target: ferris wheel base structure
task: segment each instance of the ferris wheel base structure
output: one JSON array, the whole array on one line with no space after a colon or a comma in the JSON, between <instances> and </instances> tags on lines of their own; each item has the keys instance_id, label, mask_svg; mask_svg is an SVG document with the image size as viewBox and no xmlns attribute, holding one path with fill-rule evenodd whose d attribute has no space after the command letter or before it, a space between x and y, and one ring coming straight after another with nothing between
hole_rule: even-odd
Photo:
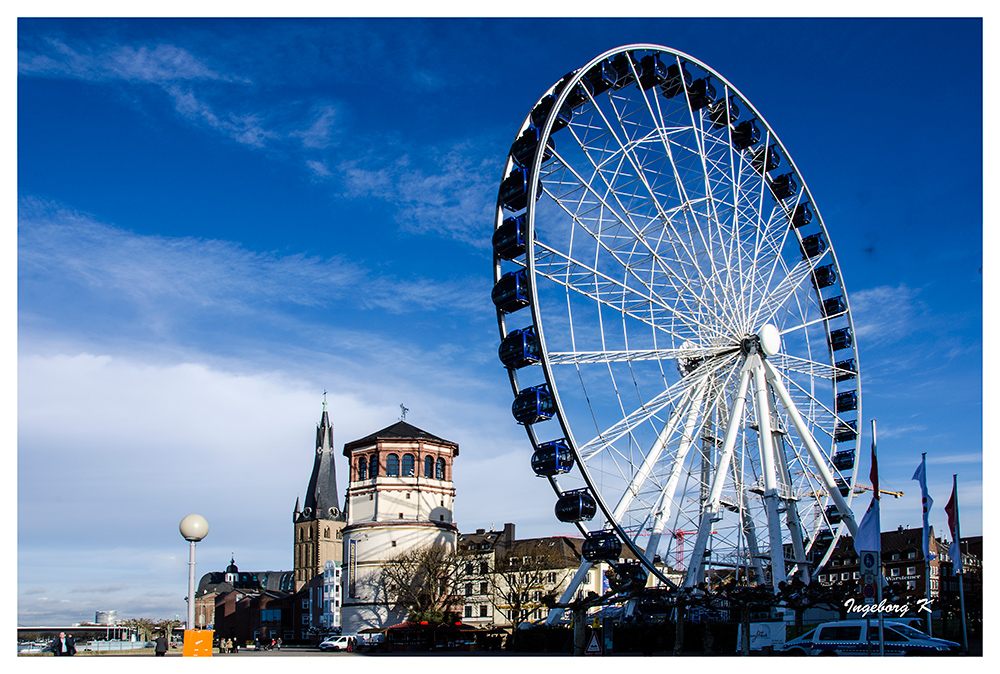
<instances>
[{"instance_id":1,"label":"ferris wheel base structure","mask_svg":"<svg viewBox=\"0 0 1000 674\"><path fill-rule=\"evenodd\" d=\"M826 563L841 532L857 533L851 502L858 467L861 414L860 368L849 301L827 226L789 152L760 114L734 86L708 66L683 53L655 45L629 45L606 52L556 82L531 109L515 135L498 192L494 233L494 300L501 339L497 355L509 374L513 393L512 414L533 444L532 469L554 489L556 519L574 525L584 538L582 565L559 604L572 600L580 581L594 564L607 563L626 576L636 573L622 564L625 547L647 569L653 583L673 587L715 583L727 577L774 586L793 574L808 582L811 569ZM683 546L684 536L695 536L689 550Z\"/></svg>"}]
</instances>

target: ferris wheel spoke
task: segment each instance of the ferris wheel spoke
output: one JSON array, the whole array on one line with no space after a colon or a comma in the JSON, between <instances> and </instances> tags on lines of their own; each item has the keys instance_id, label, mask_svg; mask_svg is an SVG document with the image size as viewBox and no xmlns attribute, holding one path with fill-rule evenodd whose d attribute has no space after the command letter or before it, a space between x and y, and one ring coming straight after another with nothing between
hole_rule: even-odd
<instances>
[{"instance_id":1,"label":"ferris wheel spoke","mask_svg":"<svg viewBox=\"0 0 1000 674\"><path fill-rule=\"evenodd\" d=\"M601 351L555 352L551 353L549 361L551 365L584 364L649 361L654 360L658 361L666 360L689 359L693 360L709 358L721 354L732 353L738 350L733 347L689 347L678 349L618 350Z\"/></svg>"}]
</instances>

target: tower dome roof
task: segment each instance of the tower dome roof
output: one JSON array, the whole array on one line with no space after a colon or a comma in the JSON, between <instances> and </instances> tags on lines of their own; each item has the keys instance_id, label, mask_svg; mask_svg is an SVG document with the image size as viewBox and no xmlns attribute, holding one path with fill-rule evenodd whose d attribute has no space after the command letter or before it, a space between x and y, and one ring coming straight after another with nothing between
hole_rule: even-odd
<instances>
[{"instance_id":1,"label":"tower dome roof","mask_svg":"<svg viewBox=\"0 0 1000 674\"><path fill-rule=\"evenodd\" d=\"M231 561L230 565L226 568L226 573L238 573L238 568L235 564L234 559L234 557L231 557Z\"/></svg>"}]
</instances>

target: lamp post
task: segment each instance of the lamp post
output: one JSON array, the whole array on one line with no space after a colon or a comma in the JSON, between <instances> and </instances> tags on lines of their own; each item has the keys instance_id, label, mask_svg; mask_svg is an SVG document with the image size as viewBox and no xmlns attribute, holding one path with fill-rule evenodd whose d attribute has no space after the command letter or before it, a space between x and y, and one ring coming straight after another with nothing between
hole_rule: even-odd
<instances>
[{"instance_id":1,"label":"lamp post","mask_svg":"<svg viewBox=\"0 0 1000 674\"><path fill-rule=\"evenodd\" d=\"M196 543L204 538L209 530L208 521L203 517L196 514L190 514L182 519L179 527L181 535L190 543L189 563L188 606L186 629L191 630L195 629L195 593Z\"/></svg>"}]
</instances>

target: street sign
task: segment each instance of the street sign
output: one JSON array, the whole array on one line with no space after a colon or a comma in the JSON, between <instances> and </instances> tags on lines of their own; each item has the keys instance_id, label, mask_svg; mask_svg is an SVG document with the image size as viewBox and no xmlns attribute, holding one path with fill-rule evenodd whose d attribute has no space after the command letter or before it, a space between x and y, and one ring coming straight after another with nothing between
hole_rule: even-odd
<instances>
[{"instance_id":1,"label":"street sign","mask_svg":"<svg viewBox=\"0 0 1000 674\"><path fill-rule=\"evenodd\" d=\"M598 630L593 630L592 637L587 647L584 652L584 655L601 655L602 653L600 643L598 636Z\"/></svg>"},{"instance_id":2,"label":"street sign","mask_svg":"<svg viewBox=\"0 0 1000 674\"><path fill-rule=\"evenodd\" d=\"M862 575L861 590L862 596L866 605L874 605L877 601L877 590L878 576L880 572L879 555L878 551L861 551L861 565Z\"/></svg>"}]
</instances>

